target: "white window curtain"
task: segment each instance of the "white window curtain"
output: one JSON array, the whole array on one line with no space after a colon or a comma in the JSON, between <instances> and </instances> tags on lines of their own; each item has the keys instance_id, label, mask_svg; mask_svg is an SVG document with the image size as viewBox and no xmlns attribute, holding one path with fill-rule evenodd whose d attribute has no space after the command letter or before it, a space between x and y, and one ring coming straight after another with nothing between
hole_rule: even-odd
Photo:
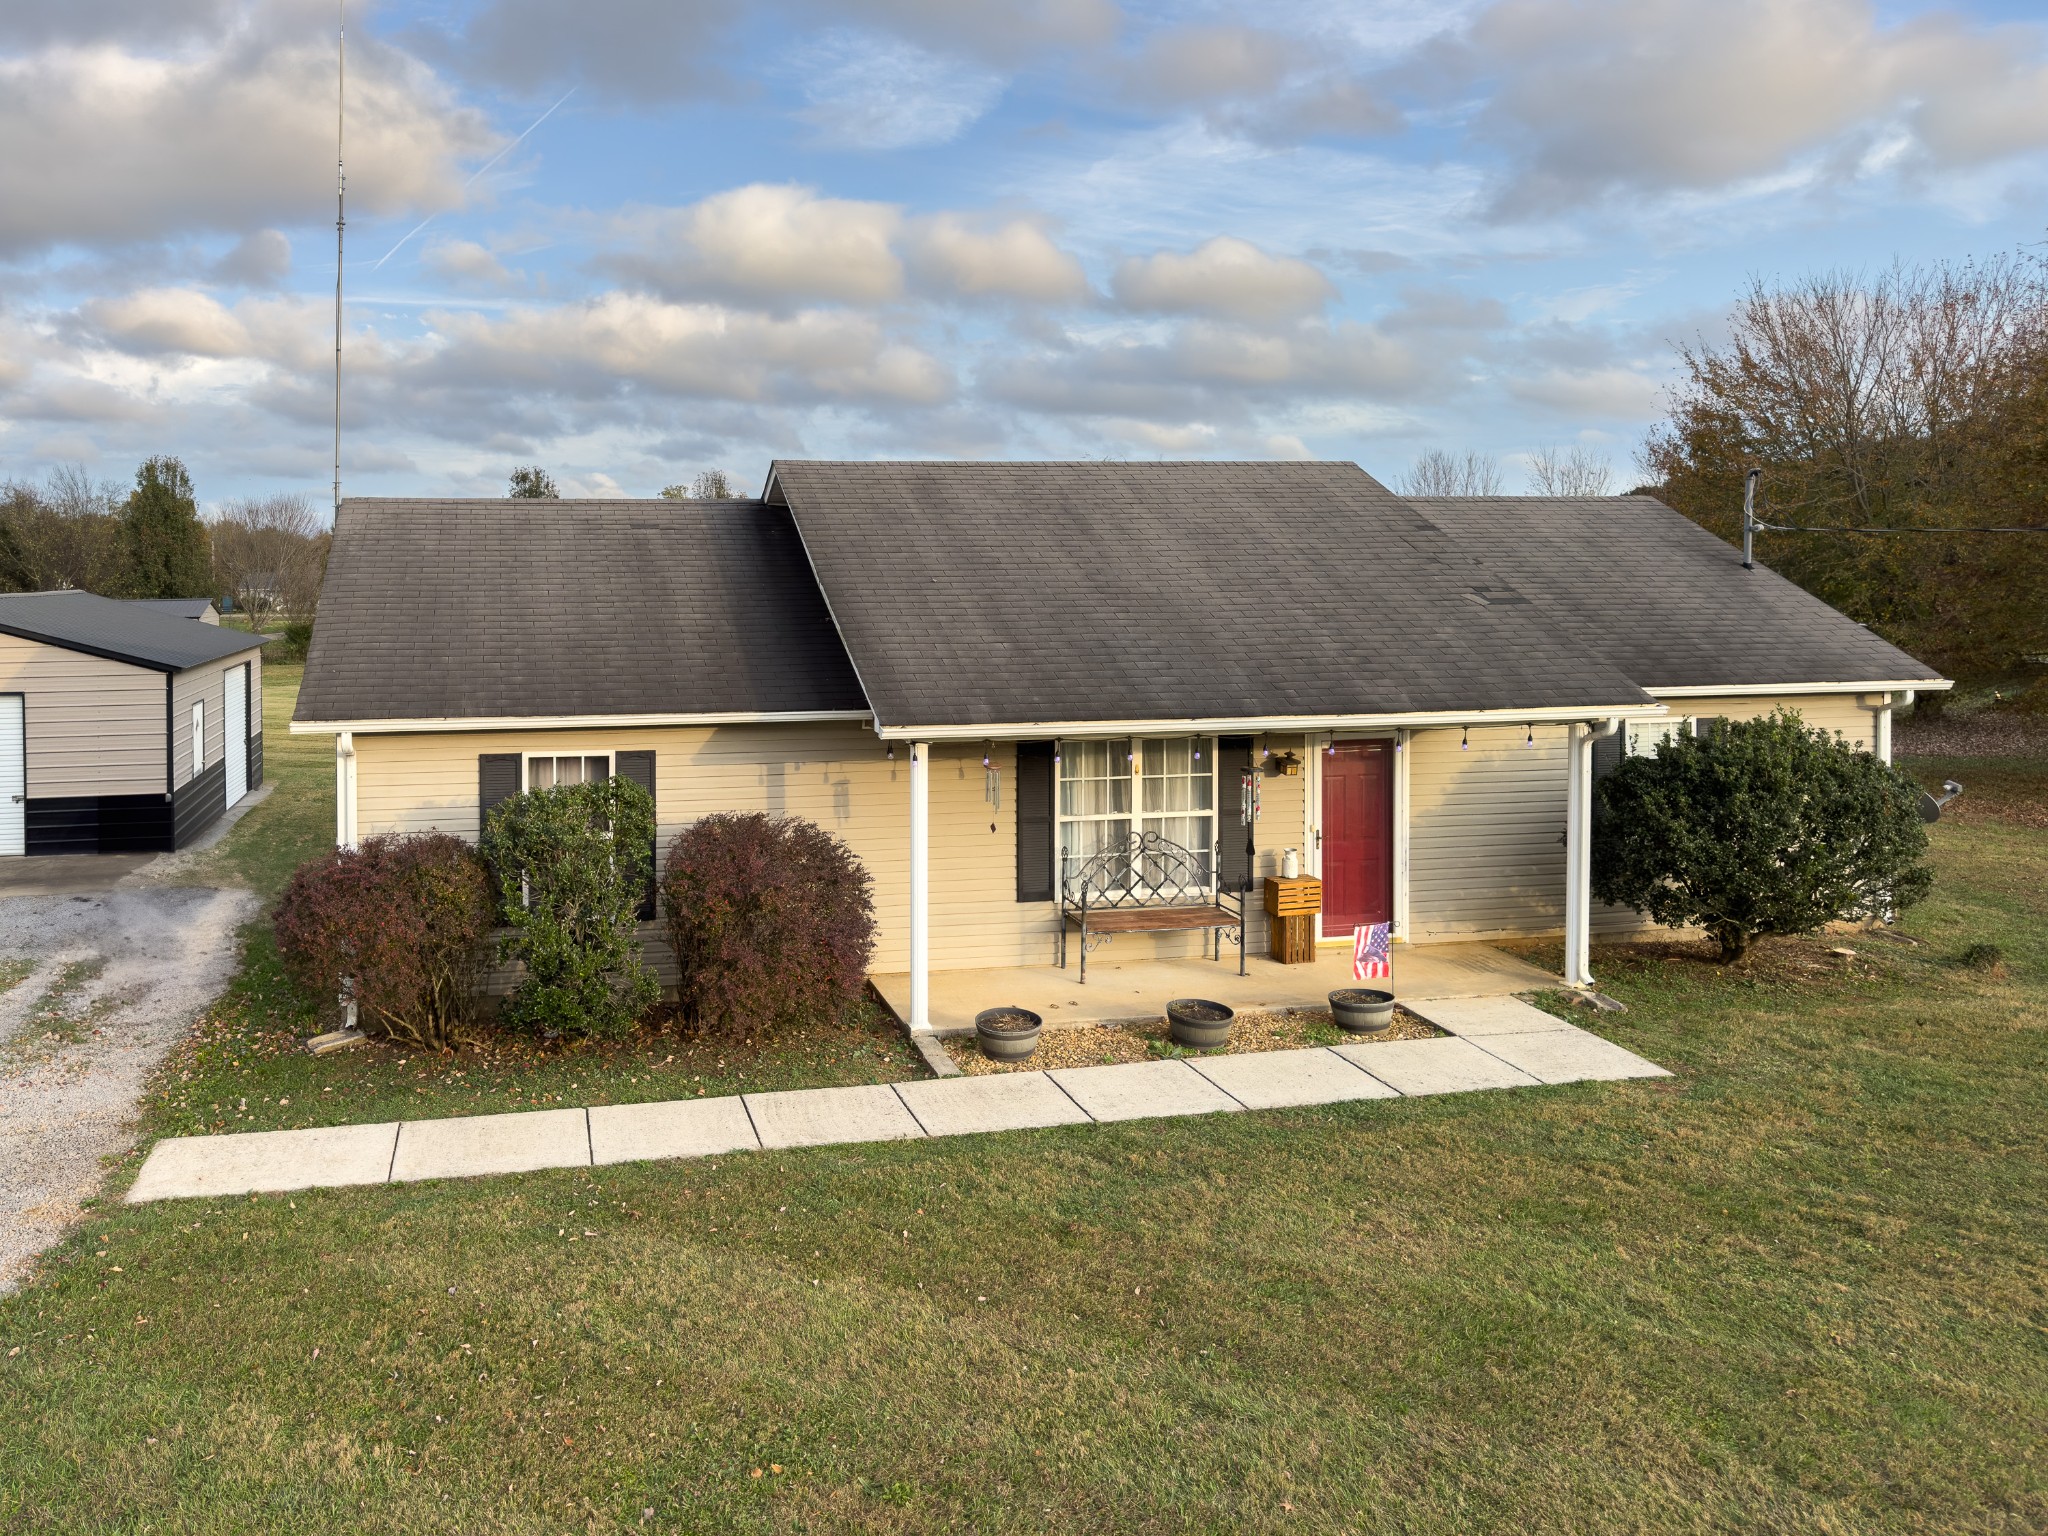
<instances>
[{"instance_id":1,"label":"white window curtain","mask_svg":"<svg viewBox=\"0 0 2048 1536\"><path fill-rule=\"evenodd\" d=\"M1059 749L1059 845L1063 852L1062 879L1071 881L1097 853L1130 845L1133 832L1157 835L1193 854L1193 868L1131 867L1128 861L1111 861L1090 881L1097 890L1125 889L1135 883L1153 887L1165 880L1189 890L1213 885L1215 836L1215 744L1211 736L1067 741Z\"/></svg>"},{"instance_id":2,"label":"white window curtain","mask_svg":"<svg viewBox=\"0 0 2048 1536\"><path fill-rule=\"evenodd\" d=\"M558 786L602 782L611 777L611 757L607 754L528 756L526 760L526 790L531 791Z\"/></svg>"}]
</instances>

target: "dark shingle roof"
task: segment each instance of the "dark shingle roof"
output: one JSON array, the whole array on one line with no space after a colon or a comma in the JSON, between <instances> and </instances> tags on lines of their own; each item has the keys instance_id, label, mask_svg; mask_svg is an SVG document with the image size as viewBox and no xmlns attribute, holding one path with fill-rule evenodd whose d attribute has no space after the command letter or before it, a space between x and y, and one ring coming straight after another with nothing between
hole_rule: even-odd
<instances>
[{"instance_id":1,"label":"dark shingle roof","mask_svg":"<svg viewBox=\"0 0 2048 1536\"><path fill-rule=\"evenodd\" d=\"M265 640L245 632L199 623L146 601L124 601L76 591L0 595L0 632L161 671L175 672L255 648Z\"/></svg>"},{"instance_id":2,"label":"dark shingle roof","mask_svg":"<svg viewBox=\"0 0 2048 1536\"><path fill-rule=\"evenodd\" d=\"M1714 686L1756 688L1782 684L1934 681L1939 674L1789 581L1761 567L1743 571L1738 550L1650 496L1588 498L1408 498L1411 504L1450 535L1476 580L1494 572L1530 600L1581 652L1605 658L1648 689Z\"/></svg>"},{"instance_id":3,"label":"dark shingle roof","mask_svg":"<svg viewBox=\"0 0 2048 1536\"><path fill-rule=\"evenodd\" d=\"M1528 603L1472 600L1473 572L1453 540L1351 463L782 462L770 480L790 508L879 722L885 726L1346 716L1447 710L1614 706L1650 702L1617 664L1565 643Z\"/></svg>"},{"instance_id":4,"label":"dark shingle roof","mask_svg":"<svg viewBox=\"0 0 2048 1536\"><path fill-rule=\"evenodd\" d=\"M296 717L306 721L672 714L760 714L865 710L865 704L785 512L756 502L517 500L351 500L340 511Z\"/></svg>"},{"instance_id":5,"label":"dark shingle roof","mask_svg":"<svg viewBox=\"0 0 2048 1536\"><path fill-rule=\"evenodd\" d=\"M213 609L212 600L205 598L160 598L156 599L132 599L128 600L172 616L200 620Z\"/></svg>"}]
</instances>

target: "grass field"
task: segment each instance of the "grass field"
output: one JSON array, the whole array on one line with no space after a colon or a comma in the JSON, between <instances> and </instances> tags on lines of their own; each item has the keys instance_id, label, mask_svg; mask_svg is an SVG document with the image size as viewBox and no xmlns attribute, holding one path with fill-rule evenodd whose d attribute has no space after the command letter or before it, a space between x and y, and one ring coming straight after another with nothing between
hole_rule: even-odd
<instances>
[{"instance_id":1,"label":"grass field","mask_svg":"<svg viewBox=\"0 0 2048 1536\"><path fill-rule=\"evenodd\" d=\"M0 1531L1609 1531L2041 1531L2048 1519L2048 831L2024 824L2048 777L2019 764L2010 805L1937 827L1938 892L1902 925L1919 945L1862 939L1846 966L1819 945L1775 945L1738 971L1657 952L1597 956L1604 986L1631 1008L1596 1024L1677 1077L1317 1109L241 1200L106 1209L0 1312Z\"/></svg>"}]
</instances>

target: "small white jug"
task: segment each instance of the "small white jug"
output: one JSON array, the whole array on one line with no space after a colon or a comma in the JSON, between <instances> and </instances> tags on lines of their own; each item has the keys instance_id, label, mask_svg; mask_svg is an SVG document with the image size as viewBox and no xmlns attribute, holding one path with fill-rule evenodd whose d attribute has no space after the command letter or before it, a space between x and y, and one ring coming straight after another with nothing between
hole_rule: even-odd
<instances>
[{"instance_id":1,"label":"small white jug","mask_svg":"<svg viewBox=\"0 0 2048 1536\"><path fill-rule=\"evenodd\" d=\"M1288 879L1300 878L1300 860L1298 848L1286 848L1282 857L1282 877Z\"/></svg>"}]
</instances>

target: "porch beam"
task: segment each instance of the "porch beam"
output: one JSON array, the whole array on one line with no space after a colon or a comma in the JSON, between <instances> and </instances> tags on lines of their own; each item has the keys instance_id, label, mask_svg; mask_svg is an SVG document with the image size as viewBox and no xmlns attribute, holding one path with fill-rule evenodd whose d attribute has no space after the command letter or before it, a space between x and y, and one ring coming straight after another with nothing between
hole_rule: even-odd
<instances>
[{"instance_id":1,"label":"porch beam","mask_svg":"<svg viewBox=\"0 0 2048 1536\"><path fill-rule=\"evenodd\" d=\"M929 767L930 743L921 741L910 744L910 933L909 948L910 1016L907 1026L915 1032L931 1029L929 1006Z\"/></svg>"},{"instance_id":2,"label":"porch beam","mask_svg":"<svg viewBox=\"0 0 2048 1536\"><path fill-rule=\"evenodd\" d=\"M356 756L351 731L340 731L335 738L336 774L336 847L352 851L357 845L357 801Z\"/></svg>"},{"instance_id":3,"label":"porch beam","mask_svg":"<svg viewBox=\"0 0 2048 1536\"><path fill-rule=\"evenodd\" d=\"M1568 763L1567 794L1564 982L1572 988L1584 990L1594 986L1590 970L1590 878L1594 741L1614 734L1622 722L1613 718L1598 726L1576 721L1567 727Z\"/></svg>"}]
</instances>

